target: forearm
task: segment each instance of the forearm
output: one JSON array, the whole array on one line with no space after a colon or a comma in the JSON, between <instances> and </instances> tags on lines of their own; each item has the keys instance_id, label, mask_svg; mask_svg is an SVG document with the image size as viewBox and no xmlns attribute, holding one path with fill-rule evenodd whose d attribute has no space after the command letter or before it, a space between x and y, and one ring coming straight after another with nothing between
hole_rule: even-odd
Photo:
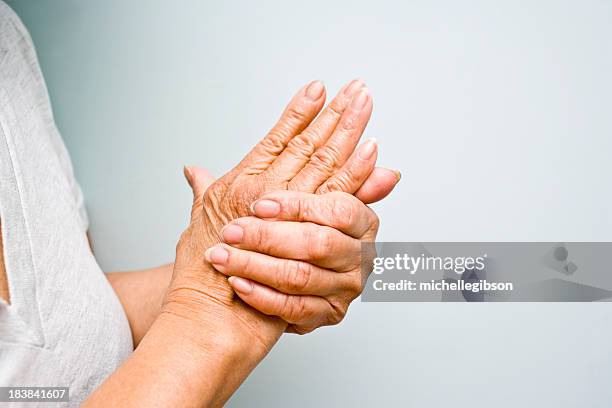
<instances>
[{"instance_id":1,"label":"forearm","mask_svg":"<svg viewBox=\"0 0 612 408\"><path fill-rule=\"evenodd\" d=\"M156 320L131 357L92 394L84 406L166 407L171 406L221 406L231 395L268 351L269 347L254 347L248 333L235 326L227 325L220 327L218 323L190 320L178 315L163 312Z\"/></svg>"},{"instance_id":2,"label":"forearm","mask_svg":"<svg viewBox=\"0 0 612 408\"><path fill-rule=\"evenodd\" d=\"M121 303L128 319L132 333L134 348L138 345L157 317L159 315L165 294L172 276L174 264L167 264L160 267L130 272L109 272L106 275Z\"/></svg>"}]
</instances>

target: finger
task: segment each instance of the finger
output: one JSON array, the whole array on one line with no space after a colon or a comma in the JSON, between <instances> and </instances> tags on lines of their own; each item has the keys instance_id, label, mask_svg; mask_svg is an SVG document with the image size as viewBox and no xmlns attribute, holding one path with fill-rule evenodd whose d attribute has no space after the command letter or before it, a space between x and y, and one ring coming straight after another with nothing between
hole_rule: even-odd
<instances>
[{"instance_id":1,"label":"finger","mask_svg":"<svg viewBox=\"0 0 612 408\"><path fill-rule=\"evenodd\" d=\"M360 265L361 242L332 228L311 223L284 221L268 221L253 217L245 217L234 220L223 228L221 232L222 240L233 247L265 254L277 257L305 261L326 268L344 272Z\"/></svg>"},{"instance_id":2,"label":"finger","mask_svg":"<svg viewBox=\"0 0 612 408\"><path fill-rule=\"evenodd\" d=\"M391 192L399 182L401 178L401 173L398 171L391 170L384 168L376 167L364 183L355 193L355 197L367 204L373 203L381 200L391 193Z\"/></svg>"},{"instance_id":3,"label":"finger","mask_svg":"<svg viewBox=\"0 0 612 408\"><path fill-rule=\"evenodd\" d=\"M334 174L316 190L316 194L322 194L334 191L341 191L352 194L356 192L370 175L375 167L377 156L377 144L375 139L369 139L356 150L340 170Z\"/></svg>"},{"instance_id":4,"label":"finger","mask_svg":"<svg viewBox=\"0 0 612 408\"><path fill-rule=\"evenodd\" d=\"M184 166L184 175L191 188L193 193L192 219L195 211L199 211L201 210L200 206L202 198L206 190L215 180L214 176L209 171L205 169L193 166Z\"/></svg>"},{"instance_id":5,"label":"finger","mask_svg":"<svg viewBox=\"0 0 612 408\"><path fill-rule=\"evenodd\" d=\"M325 143L313 153L308 162L289 183L289 189L302 191L313 192L343 165L354 150L369 120L372 110L372 99L367 88L363 88L355 94L349 106L344 112L332 135Z\"/></svg>"},{"instance_id":6,"label":"finger","mask_svg":"<svg viewBox=\"0 0 612 408\"><path fill-rule=\"evenodd\" d=\"M205 258L218 271L229 276L236 276L252 280L273 288L281 292L289 294L313 295L326 297L344 291L353 290L354 282L345 274L321 268L306 262L274 257L256 252L239 249L225 244L219 244L208 249L205 254Z\"/></svg>"},{"instance_id":7,"label":"finger","mask_svg":"<svg viewBox=\"0 0 612 408\"><path fill-rule=\"evenodd\" d=\"M240 168L247 166L251 170L257 172L261 172L265 170L285 148L291 139L302 132L311 122L317 115L323 107L325 100L325 89L322 81L313 81L300 89L287 106L276 124L264 138L252 150L240 163L237 167Z\"/></svg>"},{"instance_id":8,"label":"finger","mask_svg":"<svg viewBox=\"0 0 612 408\"><path fill-rule=\"evenodd\" d=\"M313 329L322 325L331 324L335 324L342 320L343 315L339 313L323 298L317 296L299 295L290 295L279 292L271 288L243 278L237 277L230 277L228 280L230 284L239 297L247 304L265 314L279 317L289 323L311 327Z\"/></svg>"},{"instance_id":9,"label":"finger","mask_svg":"<svg viewBox=\"0 0 612 408\"><path fill-rule=\"evenodd\" d=\"M355 93L364 87L364 81L360 79L355 79L344 86L336 96L317 118L300 134L294 138L288 143L287 147L274 162L270 167L270 172L286 181L290 180L306 165L313 153L327 141L337 126L343 114L349 105Z\"/></svg>"},{"instance_id":10,"label":"finger","mask_svg":"<svg viewBox=\"0 0 612 408\"><path fill-rule=\"evenodd\" d=\"M263 194L260 199L252 203L252 212L258 217L265 219L316 223L323 226L327 226L359 239L378 227L378 219L373 211L352 195L342 192L334 192L318 195L293 191L277 191Z\"/></svg>"}]
</instances>

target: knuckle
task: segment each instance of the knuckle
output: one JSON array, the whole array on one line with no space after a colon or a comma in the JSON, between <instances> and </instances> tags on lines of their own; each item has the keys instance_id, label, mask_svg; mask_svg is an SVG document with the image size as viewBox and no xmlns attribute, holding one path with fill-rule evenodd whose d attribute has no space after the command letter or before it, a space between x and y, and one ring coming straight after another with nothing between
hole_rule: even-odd
<instances>
[{"instance_id":1,"label":"knuckle","mask_svg":"<svg viewBox=\"0 0 612 408\"><path fill-rule=\"evenodd\" d=\"M252 225L253 231L253 244L255 248L259 251L265 252L269 252L271 245L271 235L270 230L267 223L261 222L256 222ZM248 228L245 228L245 236L247 236Z\"/></svg>"},{"instance_id":2,"label":"knuckle","mask_svg":"<svg viewBox=\"0 0 612 408\"><path fill-rule=\"evenodd\" d=\"M322 227L320 226L316 227L313 225L308 229L306 234L307 242L307 251L309 259L317 261L327 258L329 254L333 253L335 238L332 232L334 230L328 227Z\"/></svg>"},{"instance_id":3,"label":"knuckle","mask_svg":"<svg viewBox=\"0 0 612 408\"><path fill-rule=\"evenodd\" d=\"M345 172L340 172L342 173L337 174L323 185L319 188L318 193L321 194L338 191L347 192L351 192L351 186L353 183L353 177Z\"/></svg>"},{"instance_id":4,"label":"knuckle","mask_svg":"<svg viewBox=\"0 0 612 408\"><path fill-rule=\"evenodd\" d=\"M301 220L303 216L303 209L302 200L297 197L295 197L288 200L287 207L289 209L289 213L293 215L296 220Z\"/></svg>"},{"instance_id":5,"label":"knuckle","mask_svg":"<svg viewBox=\"0 0 612 408\"><path fill-rule=\"evenodd\" d=\"M324 148L318 150L312 155L311 160L311 164L322 172L331 174L336 169L337 163L337 158L341 155L336 147L332 145L329 145Z\"/></svg>"},{"instance_id":6,"label":"knuckle","mask_svg":"<svg viewBox=\"0 0 612 408\"><path fill-rule=\"evenodd\" d=\"M344 117L341 121L339 125L340 130L346 132L351 132L357 129L358 127L358 120L359 116L357 115L349 115Z\"/></svg>"},{"instance_id":7,"label":"knuckle","mask_svg":"<svg viewBox=\"0 0 612 408\"><path fill-rule=\"evenodd\" d=\"M380 226L380 219L378 215L373 211L370 211L371 215L371 219L370 224L371 226L371 230L375 233L377 232Z\"/></svg>"},{"instance_id":8,"label":"knuckle","mask_svg":"<svg viewBox=\"0 0 612 408\"><path fill-rule=\"evenodd\" d=\"M334 189L335 180L334 178L334 180L330 180L328 181L317 189L315 193L318 194L326 194L336 190L332 190L333 187Z\"/></svg>"},{"instance_id":9,"label":"knuckle","mask_svg":"<svg viewBox=\"0 0 612 408\"><path fill-rule=\"evenodd\" d=\"M304 292L308 287L310 283L312 275L312 268L310 264L304 262L289 260L285 260L284 275L284 285L290 292L300 293Z\"/></svg>"},{"instance_id":10,"label":"knuckle","mask_svg":"<svg viewBox=\"0 0 612 408\"><path fill-rule=\"evenodd\" d=\"M228 189L228 186L222 180L218 180L207 188L207 189L203 196L203 201L204 205L209 205L217 201L225 194Z\"/></svg>"},{"instance_id":11,"label":"knuckle","mask_svg":"<svg viewBox=\"0 0 612 408\"><path fill-rule=\"evenodd\" d=\"M332 197L330 210L332 219L335 220L337 228L345 229L353 225L357 218L359 210L358 203L349 195L344 193L342 194L336 194Z\"/></svg>"},{"instance_id":12,"label":"knuckle","mask_svg":"<svg viewBox=\"0 0 612 408\"><path fill-rule=\"evenodd\" d=\"M310 157L314 152L316 148L315 144L313 142L314 135L313 135L311 130L306 129L304 132L290 141L288 146L294 154L303 157Z\"/></svg>"},{"instance_id":13,"label":"knuckle","mask_svg":"<svg viewBox=\"0 0 612 408\"><path fill-rule=\"evenodd\" d=\"M360 265L362 285L364 284L373 269L374 260L377 256L377 252L375 244L372 242L362 242L362 252Z\"/></svg>"},{"instance_id":14,"label":"knuckle","mask_svg":"<svg viewBox=\"0 0 612 408\"><path fill-rule=\"evenodd\" d=\"M344 108L341 103L338 99L334 99L329 105L328 107L328 111L330 115L335 120L339 119L342 115Z\"/></svg>"},{"instance_id":15,"label":"knuckle","mask_svg":"<svg viewBox=\"0 0 612 408\"><path fill-rule=\"evenodd\" d=\"M313 213L316 209L313 208L311 201L308 197L301 194L295 194L284 203L283 202L283 206L286 207L288 212L293 220L297 221L301 221L310 219Z\"/></svg>"},{"instance_id":16,"label":"knuckle","mask_svg":"<svg viewBox=\"0 0 612 408\"><path fill-rule=\"evenodd\" d=\"M305 105L299 104L294 104L287 109L286 116L287 120L291 122L305 122L308 120L308 116Z\"/></svg>"},{"instance_id":17,"label":"knuckle","mask_svg":"<svg viewBox=\"0 0 612 408\"><path fill-rule=\"evenodd\" d=\"M318 210L318 206L316 200L311 200L315 196L311 195L309 196L302 196L295 199L300 203L296 204L299 206L299 213L298 219L301 221L307 221L313 219L316 215Z\"/></svg>"},{"instance_id":18,"label":"knuckle","mask_svg":"<svg viewBox=\"0 0 612 408\"><path fill-rule=\"evenodd\" d=\"M228 213L236 215L234 218L249 216L251 212L249 208L251 203L257 199L266 188L265 181L265 177L253 180L240 180L232 184L225 195L220 198L218 205Z\"/></svg>"},{"instance_id":19,"label":"knuckle","mask_svg":"<svg viewBox=\"0 0 612 408\"><path fill-rule=\"evenodd\" d=\"M345 317L348 306L340 303L334 302L330 302L331 307L327 316L327 325L336 325L340 323Z\"/></svg>"},{"instance_id":20,"label":"knuckle","mask_svg":"<svg viewBox=\"0 0 612 408\"><path fill-rule=\"evenodd\" d=\"M226 210L224 212L223 203L228 195L232 196L231 186L219 179L218 181L209 186L202 198L202 207L204 212L210 217L221 223L226 224L231 218Z\"/></svg>"},{"instance_id":21,"label":"knuckle","mask_svg":"<svg viewBox=\"0 0 612 408\"><path fill-rule=\"evenodd\" d=\"M350 299L353 300L358 297L361 293L363 289L363 284L361 276L361 274L356 274L355 276L348 280L347 289L348 294Z\"/></svg>"},{"instance_id":22,"label":"knuckle","mask_svg":"<svg viewBox=\"0 0 612 408\"><path fill-rule=\"evenodd\" d=\"M253 270L255 266L253 263L253 259L251 253L247 251L242 252L238 252L239 256L234 257L230 255L227 262L231 265L232 261L236 260L237 266L241 269L247 274L250 274L254 272ZM237 261L235 258L238 258Z\"/></svg>"},{"instance_id":23,"label":"knuckle","mask_svg":"<svg viewBox=\"0 0 612 408\"><path fill-rule=\"evenodd\" d=\"M293 323L298 322L304 319L307 315L307 307L305 298L301 296L284 296L280 310L281 310L281 314L286 321Z\"/></svg>"},{"instance_id":24,"label":"knuckle","mask_svg":"<svg viewBox=\"0 0 612 408\"><path fill-rule=\"evenodd\" d=\"M281 152L284 148L284 142L285 138L284 132L277 128L275 128L261 141L259 145L261 149L272 154L277 154Z\"/></svg>"}]
</instances>

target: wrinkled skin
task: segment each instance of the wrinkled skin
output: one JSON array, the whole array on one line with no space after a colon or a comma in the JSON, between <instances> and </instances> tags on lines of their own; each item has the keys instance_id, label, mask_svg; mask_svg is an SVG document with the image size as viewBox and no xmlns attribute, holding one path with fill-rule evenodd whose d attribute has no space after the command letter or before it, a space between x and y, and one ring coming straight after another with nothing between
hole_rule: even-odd
<instances>
[{"instance_id":1,"label":"wrinkled skin","mask_svg":"<svg viewBox=\"0 0 612 408\"><path fill-rule=\"evenodd\" d=\"M218 244L207 251L206 256L217 270L230 277L230 283L240 298L254 308L268 315L278 316L290 324L286 331L299 334L308 333L322 326L338 324L344 317L351 302L360 294L371 269L362 266L371 265L375 252L372 245L363 244L374 241L379 225L378 217L371 209L352 195L341 192L332 192L319 195L290 191L277 191L265 194L252 206L256 217L242 217L231 222L223 231L224 244Z\"/></svg>"},{"instance_id":2,"label":"wrinkled skin","mask_svg":"<svg viewBox=\"0 0 612 408\"><path fill-rule=\"evenodd\" d=\"M308 193L333 191L337 190L353 194L364 180L349 180L347 174L336 174L353 151L369 119L373 107L367 90L357 83L360 89L354 92L354 98L363 100L364 105L359 112L350 107L351 95L345 95L344 90L334 99L330 105L309 127L303 129L318 112L320 101L302 105L290 105L278 124L235 168L212 184L205 193L203 199L203 207L206 219L215 231L210 234L218 236L222 226L239 217L251 215L250 205L265 192L279 190L295 190ZM373 170L370 166L368 173Z\"/></svg>"},{"instance_id":3,"label":"wrinkled skin","mask_svg":"<svg viewBox=\"0 0 612 408\"><path fill-rule=\"evenodd\" d=\"M322 193L339 190L354 195L374 172L375 155L364 161L352 153L369 119L372 109L371 97L361 81L354 81L342 89L338 95L322 113L313 121L324 104L324 91L311 83L296 95L275 127L237 166L203 191L204 183L188 171L186 175L194 190L194 199L191 221L177 245L177 253L173 276L162 311L192 319L206 320L207 327L219 327L214 333L234 337L236 324L261 343L264 352L270 348L287 326L286 322L276 317L263 315L242 302L235 296L224 275L216 271L203 257L206 250L221 241L221 230L224 225L235 219L251 215L250 205L265 192L280 190L296 190L307 193Z\"/></svg>"}]
</instances>

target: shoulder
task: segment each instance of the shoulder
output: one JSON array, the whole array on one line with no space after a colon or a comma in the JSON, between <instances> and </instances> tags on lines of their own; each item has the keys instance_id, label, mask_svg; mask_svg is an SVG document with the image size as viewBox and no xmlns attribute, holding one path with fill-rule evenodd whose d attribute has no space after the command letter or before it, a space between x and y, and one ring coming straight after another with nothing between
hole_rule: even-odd
<instances>
[{"instance_id":1,"label":"shoulder","mask_svg":"<svg viewBox=\"0 0 612 408\"><path fill-rule=\"evenodd\" d=\"M0 0L0 37L1 39L13 37L24 39L29 43L31 40L28 31L18 16L10 6Z\"/></svg>"},{"instance_id":2,"label":"shoulder","mask_svg":"<svg viewBox=\"0 0 612 408\"><path fill-rule=\"evenodd\" d=\"M36 55L31 37L27 29L19 17L7 4L0 0L0 64L2 65L14 63L15 58L15 54L19 54L32 65L36 60Z\"/></svg>"}]
</instances>

